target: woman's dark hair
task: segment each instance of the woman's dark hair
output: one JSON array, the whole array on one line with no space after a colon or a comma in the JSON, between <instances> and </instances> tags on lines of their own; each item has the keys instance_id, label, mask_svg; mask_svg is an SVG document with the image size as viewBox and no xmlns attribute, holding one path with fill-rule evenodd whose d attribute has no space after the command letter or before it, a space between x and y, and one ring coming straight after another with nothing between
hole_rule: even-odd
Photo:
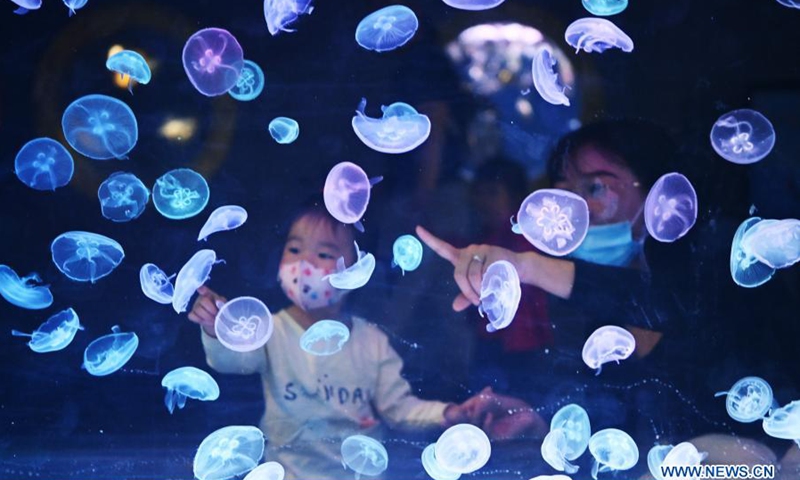
<instances>
[{"instance_id":1,"label":"woman's dark hair","mask_svg":"<svg viewBox=\"0 0 800 480\"><path fill-rule=\"evenodd\" d=\"M475 174L473 186L483 183L493 182L497 182L506 187L511 198L512 204L519 204L530 193L527 178L527 174L524 167L518 163L509 160L501 156L497 156L490 159L479 167Z\"/></svg>"},{"instance_id":2,"label":"woman's dark hair","mask_svg":"<svg viewBox=\"0 0 800 480\"><path fill-rule=\"evenodd\" d=\"M641 188L646 192L660 176L673 171L680 171L680 161L677 146L664 128L654 123L640 119L616 119L601 121L584 126L562 137L551 154L547 166L547 173L552 183L564 178L564 172L574 160L574 154L582 148L590 146L605 154L608 160L622 165L630 169L641 183Z\"/></svg>"}]
</instances>

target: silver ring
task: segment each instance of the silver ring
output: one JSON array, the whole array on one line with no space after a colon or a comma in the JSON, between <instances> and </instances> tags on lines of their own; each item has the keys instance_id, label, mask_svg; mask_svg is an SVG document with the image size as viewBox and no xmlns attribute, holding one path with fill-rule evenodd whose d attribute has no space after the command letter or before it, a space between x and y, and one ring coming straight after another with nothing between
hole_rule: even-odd
<instances>
[{"instance_id":1,"label":"silver ring","mask_svg":"<svg viewBox=\"0 0 800 480\"><path fill-rule=\"evenodd\" d=\"M484 261L485 260L478 255L474 255L472 258L472 260L477 262L479 263L483 263Z\"/></svg>"}]
</instances>

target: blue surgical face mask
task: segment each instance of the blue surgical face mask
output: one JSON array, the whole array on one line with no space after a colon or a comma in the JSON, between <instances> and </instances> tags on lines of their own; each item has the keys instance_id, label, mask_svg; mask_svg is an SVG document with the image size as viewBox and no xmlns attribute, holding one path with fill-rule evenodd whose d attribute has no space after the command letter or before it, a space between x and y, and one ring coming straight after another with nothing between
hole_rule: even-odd
<instances>
[{"instance_id":1,"label":"blue surgical face mask","mask_svg":"<svg viewBox=\"0 0 800 480\"><path fill-rule=\"evenodd\" d=\"M642 242L634 240L632 234L632 225L630 221L589 227L585 239L577 249L572 253L572 257L592 263L610 266L627 266L642 252Z\"/></svg>"}]
</instances>

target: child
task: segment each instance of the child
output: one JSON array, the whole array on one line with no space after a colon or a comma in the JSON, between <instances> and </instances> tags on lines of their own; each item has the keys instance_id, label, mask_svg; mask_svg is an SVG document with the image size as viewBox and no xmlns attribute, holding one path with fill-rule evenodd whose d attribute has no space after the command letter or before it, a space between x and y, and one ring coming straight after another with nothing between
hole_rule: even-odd
<instances>
[{"instance_id":1,"label":"child","mask_svg":"<svg viewBox=\"0 0 800 480\"><path fill-rule=\"evenodd\" d=\"M204 286L198 289L199 295L188 318L202 326L202 341L209 365L219 373L260 374L267 408L260 423L272 450L267 457L282 464L286 471L286 479L333 479L342 477L340 451L341 440L353 434L363 434L380 440L384 423L393 428L420 429L433 427L442 428L469 420L465 406L420 399L414 396L407 381L401 375L403 361L390 345L387 337L377 326L342 313L343 298L347 292L333 288L323 277L334 272L337 259L343 256L347 266L356 261L352 228L337 222L320 205L304 209L292 223L279 266L279 281L284 292L294 304L274 315L274 332L265 347L251 352L241 353L227 349L214 337L214 322L219 307L227 300ZM350 327L350 338L341 351L333 355L320 357L306 353L300 346L300 337L313 323L325 319L337 319Z\"/></svg>"}]
</instances>

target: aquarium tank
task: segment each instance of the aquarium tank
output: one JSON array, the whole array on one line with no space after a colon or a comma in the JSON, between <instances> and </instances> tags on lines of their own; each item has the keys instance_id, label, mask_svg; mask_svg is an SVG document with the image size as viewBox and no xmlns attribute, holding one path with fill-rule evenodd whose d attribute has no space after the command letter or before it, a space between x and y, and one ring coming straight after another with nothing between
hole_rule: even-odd
<instances>
[{"instance_id":1,"label":"aquarium tank","mask_svg":"<svg viewBox=\"0 0 800 480\"><path fill-rule=\"evenodd\" d=\"M240 0L224 2L176 0L0 0L0 466L0 480L426 480L551 480L800 479L800 68L794 48L800 43L800 2L792 0L404 0Z\"/></svg>"}]
</instances>

